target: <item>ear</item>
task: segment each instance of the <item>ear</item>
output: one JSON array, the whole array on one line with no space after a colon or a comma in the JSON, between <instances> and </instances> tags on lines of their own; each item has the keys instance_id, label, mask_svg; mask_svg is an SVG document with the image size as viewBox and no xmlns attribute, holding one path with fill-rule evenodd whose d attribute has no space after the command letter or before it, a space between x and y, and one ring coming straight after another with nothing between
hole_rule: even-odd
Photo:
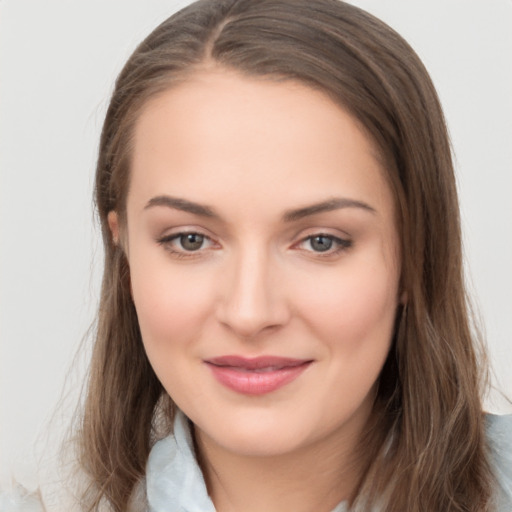
<instances>
[{"instance_id":1,"label":"ear","mask_svg":"<svg viewBox=\"0 0 512 512\"><path fill-rule=\"evenodd\" d=\"M112 240L114 245L118 247L120 246L120 234L119 217L116 211L113 210L108 213L107 218L108 225L112 236ZM130 290L130 295L133 301L133 291L130 277L128 277ZM122 251L124 249L121 247Z\"/></svg>"},{"instance_id":2,"label":"ear","mask_svg":"<svg viewBox=\"0 0 512 512\"><path fill-rule=\"evenodd\" d=\"M112 239L115 246L119 245L119 220L118 215L116 211L110 211L108 214L107 218L108 224L112 235Z\"/></svg>"}]
</instances>

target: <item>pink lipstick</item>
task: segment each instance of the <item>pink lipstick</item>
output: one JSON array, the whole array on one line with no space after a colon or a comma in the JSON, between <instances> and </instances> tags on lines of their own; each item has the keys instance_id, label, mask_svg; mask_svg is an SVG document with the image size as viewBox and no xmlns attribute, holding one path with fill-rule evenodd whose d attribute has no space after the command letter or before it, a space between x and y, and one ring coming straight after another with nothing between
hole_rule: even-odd
<instances>
[{"instance_id":1,"label":"pink lipstick","mask_svg":"<svg viewBox=\"0 0 512 512\"><path fill-rule=\"evenodd\" d=\"M273 356L266 356L251 358L229 355L206 360L205 362L212 372L215 378L222 384L236 392L251 395L260 395L272 392L284 386L299 377L311 364L313 360L296 359Z\"/></svg>"}]
</instances>

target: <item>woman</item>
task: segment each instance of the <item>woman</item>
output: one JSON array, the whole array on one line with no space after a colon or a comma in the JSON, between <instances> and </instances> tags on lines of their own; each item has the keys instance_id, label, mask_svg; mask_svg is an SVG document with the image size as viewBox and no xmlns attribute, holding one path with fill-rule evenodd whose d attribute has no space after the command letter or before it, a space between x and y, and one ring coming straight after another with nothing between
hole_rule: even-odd
<instances>
[{"instance_id":1,"label":"woman","mask_svg":"<svg viewBox=\"0 0 512 512\"><path fill-rule=\"evenodd\" d=\"M364 12L338 0L210 1L196 2L162 24L135 51L118 78L103 129L96 178L96 198L105 245L105 267L97 335L79 440L79 461L89 483L81 495L82 510L208 510L505 511L511 508L510 418L483 417L480 397L482 378L477 345L470 328L462 272L458 207L447 133L438 99L424 67L410 48L393 30Z\"/></svg>"}]
</instances>

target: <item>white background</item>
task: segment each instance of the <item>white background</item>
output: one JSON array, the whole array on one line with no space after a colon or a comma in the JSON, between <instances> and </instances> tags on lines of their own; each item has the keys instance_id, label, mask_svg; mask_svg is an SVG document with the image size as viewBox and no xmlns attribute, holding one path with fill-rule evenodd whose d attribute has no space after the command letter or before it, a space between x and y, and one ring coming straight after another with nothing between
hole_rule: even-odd
<instances>
[{"instance_id":1,"label":"white background","mask_svg":"<svg viewBox=\"0 0 512 512\"><path fill-rule=\"evenodd\" d=\"M24 479L33 465L32 444L60 398L66 373L95 313L101 268L101 249L92 211L92 179L100 128L115 76L135 46L155 26L186 1L158 0L0 0L0 389L0 478L13 472ZM362 0L352 2L371 11L399 31L414 47L429 68L444 105L456 155L468 269L471 276L471 292L485 324L488 342L499 388L512 396L512 0ZM511 410L496 392L487 409L504 412ZM80 364L71 373L69 388L76 391L82 379ZM63 407L64 413L71 416L72 408Z\"/></svg>"}]
</instances>

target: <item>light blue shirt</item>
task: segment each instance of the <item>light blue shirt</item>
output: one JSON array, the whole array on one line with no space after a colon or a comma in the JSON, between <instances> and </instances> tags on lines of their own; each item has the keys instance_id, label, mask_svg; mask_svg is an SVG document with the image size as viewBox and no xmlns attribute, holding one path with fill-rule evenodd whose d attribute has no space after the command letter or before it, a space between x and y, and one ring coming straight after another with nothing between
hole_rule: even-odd
<instances>
[{"instance_id":1,"label":"light blue shirt","mask_svg":"<svg viewBox=\"0 0 512 512\"><path fill-rule=\"evenodd\" d=\"M147 466L146 485L149 512L215 512L215 508L208 494L201 470L195 458L192 438L187 419L180 411L175 418L174 434L156 443L151 451ZM499 505L497 512L512 512L512 416L486 415L486 424L492 459L500 489L498 489ZM346 512L347 508L346 503L341 503L331 512Z\"/></svg>"},{"instance_id":2,"label":"light blue shirt","mask_svg":"<svg viewBox=\"0 0 512 512\"><path fill-rule=\"evenodd\" d=\"M497 490L498 503L497 512L512 512L512 415L507 415L503 416L486 414L486 423L487 437L491 453L491 459L493 464L493 468L499 487Z\"/></svg>"}]
</instances>

